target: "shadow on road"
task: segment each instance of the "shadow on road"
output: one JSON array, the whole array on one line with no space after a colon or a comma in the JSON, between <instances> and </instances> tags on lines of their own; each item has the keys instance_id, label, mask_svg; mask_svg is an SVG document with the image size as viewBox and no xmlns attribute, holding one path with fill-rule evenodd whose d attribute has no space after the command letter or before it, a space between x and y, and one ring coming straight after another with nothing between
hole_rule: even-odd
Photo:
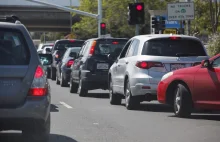
<instances>
[{"instance_id":1,"label":"shadow on road","mask_svg":"<svg viewBox=\"0 0 220 142\"><path fill-rule=\"evenodd\" d=\"M87 97L94 98L108 99L109 97L109 93L88 93Z\"/></svg>"},{"instance_id":2,"label":"shadow on road","mask_svg":"<svg viewBox=\"0 0 220 142\"><path fill-rule=\"evenodd\" d=\"M192 115L188 118L183 118L186 119L194 119L207 120L220 121L220 114L216 115L218 114L195 114L197 115ZM175 117L173 114L172 116L168 116L171 117Z\"/></svg>"},{"instance_id":3,"label":"shadow on road","mask_svg":"<svg viewBox=\"0 0 220 142\"><path fill-rule=\"evenodd\" d=\"M3 142L23 142L21 133L0 133L0 141ZM77 141L69 137L61 135L55 134L50 134L50 141L48 142L77 142Z\"/></svg>"},{"instance_id":4,"label":"shadow on road","mask_svg":"<svg viewBox=\"0 0 220 142\"><path fill-rule=\"evenodd\" d=\"M50 111L53 112L59 112L58 107L56 105L52 104L51 103L51 107Z\"/></svg>"}]
</instances>

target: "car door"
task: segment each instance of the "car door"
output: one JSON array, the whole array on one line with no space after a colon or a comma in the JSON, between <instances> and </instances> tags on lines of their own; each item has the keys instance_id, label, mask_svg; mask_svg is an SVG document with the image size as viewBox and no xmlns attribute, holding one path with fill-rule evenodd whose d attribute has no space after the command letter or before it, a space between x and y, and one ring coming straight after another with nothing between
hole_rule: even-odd
<instances>
[{"instance_id":1,"label":"car door","mask_svg":"<svg viewBox=\"0 0 220 142\"><path fill-rule=\"evenodd\" d=\"M220 57L218 57L212 61L211 68L207 68L203 67L198 70L195 75L194 86L194 99L195 99L197 104L212 104L219 103L220 99Z\"/></svg>"},{"instance_id":2,"label":"car door","mask_svg":"<svg viewBox=\"0 0 220 142\"><path fill-rule=\"evenodd\" d=\"M120 55L118 58L115 63L115 71L114 69L115 75L114 73L115 78L113 83L116 88L115 87L116 92L123 94L124 90L123 92L123 88L124 82L123 84L124 78L124 74L125 72L124 67L126 63L126 61L125 57L130 46L132 42L132 40L131 40L127 42Z\"/></svg>"},{"instance_id":3,"label":"car door","mask_svg":"<svg viewBox=\"0 0 220 142\"><path fill-rule=\"evenodd\" d=\"M86 56L84 55L88 42L85 42L82 47L78 55L77 59L74 60L74 65L72 67L72 79L74 82L78 82L79 80L79 74L80 68L82 64L82 60L83 56Z\"/></svg>"},{"instance_id":4,"label":"car door","mask_svg":"<svg viewBox=\"0 0 220 142\"><path fill-rule=\"evenodd\" d=\"M64 65L66 60L68 57L70 50L67 50L64 55L63 58L62 57L60 62L58 62L57 67L57 76L59 79L60 80L61 79L61 75L62 69L61 69L63 65Z\"/></svg>"}]
</instances>

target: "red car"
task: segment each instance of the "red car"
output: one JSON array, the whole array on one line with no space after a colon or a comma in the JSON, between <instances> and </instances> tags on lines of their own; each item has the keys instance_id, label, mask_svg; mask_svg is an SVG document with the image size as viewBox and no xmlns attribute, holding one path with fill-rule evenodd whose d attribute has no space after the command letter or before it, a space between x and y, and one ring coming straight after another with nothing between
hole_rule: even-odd
<instances>
[{"instance_id":1,"label":"red car","mask_svg":"<svg viewBox=\"0 0 220 142\"><path fill-rule=\"evenodd\" d=\"M168 104L173 106L175 115L178 117L189 117L193 108L197 109L214 110L220 110L220 53L210 59L202 61L200 65L195 66L187 68L181 69L165 74L161 80L158 86L157 93L157 98L160 103Z\"/></svg>"}]
</instances>

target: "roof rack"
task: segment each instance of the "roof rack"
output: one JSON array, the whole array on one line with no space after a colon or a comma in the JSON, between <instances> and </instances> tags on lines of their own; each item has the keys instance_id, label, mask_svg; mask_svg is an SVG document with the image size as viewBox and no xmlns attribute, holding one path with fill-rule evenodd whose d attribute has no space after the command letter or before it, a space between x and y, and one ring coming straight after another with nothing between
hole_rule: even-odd
<instances>
[{"instance_id":1,"label":"roof rack","mask_svg":"<svg viewBox=\"0 0 220 142\"><path fill-rule=\"evenodd\" d=\"M6 22L18 24L22 24L21 23L18 17L13 15L11 16L0 16L0 22Z\"/></svg>"}]
</instances>

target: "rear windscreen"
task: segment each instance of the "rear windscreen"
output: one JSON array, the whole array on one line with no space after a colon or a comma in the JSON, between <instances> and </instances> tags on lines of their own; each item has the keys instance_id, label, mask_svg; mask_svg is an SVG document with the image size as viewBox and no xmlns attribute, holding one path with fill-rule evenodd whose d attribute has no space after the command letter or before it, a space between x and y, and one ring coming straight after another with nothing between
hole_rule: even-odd
<instances>
[{"instance_id":1,"label":"rear windscreen","mask_svg":"<svg viewBox=\"0 0 220 142\"><path fill-rule=\"evenodd\" d=\"M84 41L60 41L56 43L54 49L55 50L65 50L71 47L81 47L83 45Z\"/></svg>"},{"instance_id":2,"label":"rear windscreen","mask_svg":"<svg viewBox=\"0 0 220 142\"><path fill-rule=\"evenodd\" d=\"M94 55L106 55L110 54L116 56L118 56L123 48L127 41L128 40L105 40L101 41L97 41L97 43L95 49Z\"/></svg>"},{"instance_id":3,"label":"rear windscreen","mask_svg":"<svg viewBox=\"0 0 220 142\"><path fill-rule=\"evenodd\" d=\"M205 51L202 45L202 43L196 40L190 39L182 39L172 40L168 38L169 39L156 39L147 41L144 45L143 52L142 50L142 55L146 55L161 56L169 56L174 57L179 55L192 56L207 56Z\"/></svg>"},{"instance_id":4,"label":"rear windscreen","mask_svg":"<svg viewBox=\"0 0 220 142\"><path fill-rule=\"evenodd\" d=\"M74 47L76 48L71 48L71 52L74 52L79 53L79 52L81 49L81 47Z\"/></svg>"},{"instance_id":5,"label":"rear windscreen","mask_svg":"<svg viewBox=\"0 0 220 142\"><path fill-rule=\"evenodd\" d=\"M27 44L26 44L23 36L19 31L3 29L0 29L0 65L27 65L29 64L30 56L29 50Z\"/></svg>"}]
</instances>

